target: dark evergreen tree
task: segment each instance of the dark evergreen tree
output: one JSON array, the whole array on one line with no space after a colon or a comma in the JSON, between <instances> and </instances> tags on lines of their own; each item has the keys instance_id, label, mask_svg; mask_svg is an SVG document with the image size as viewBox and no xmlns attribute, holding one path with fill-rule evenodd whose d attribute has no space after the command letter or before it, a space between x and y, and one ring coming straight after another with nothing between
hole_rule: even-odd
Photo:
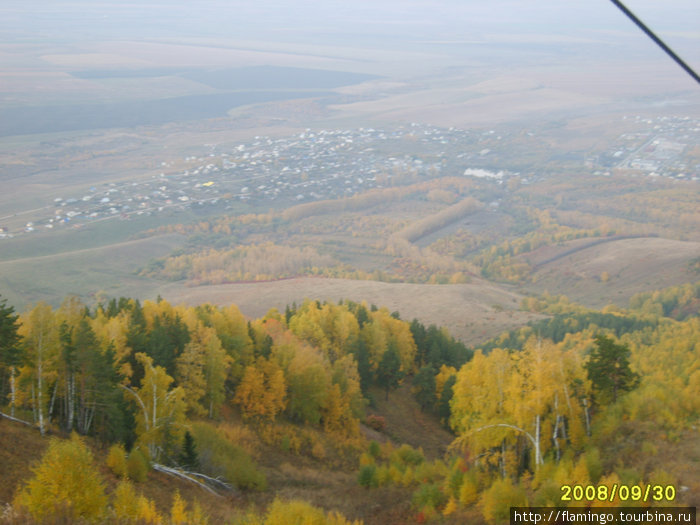
<instances>
[{"instance_id":1,"label":"dark evergreen tree","mask_svg":"<svg viewBox=\"0 0 700 525\"><path fill-rule=\"evenodd\" d=\"M453 396L453 388L456 382L457 376L452 374L444 383L440 398L438 405L438 416L445 426L449 428L449 420L451 413L450 403Z\"/></svg>"},{"instance_id":2,"label":"dark evergreen tree","mask_svg":"<svg viewBox=\"0 0 700 525\"><path fill-rule=\"evenodd\" d=\"M595 345L585 366L589 380L592 382L596 402L600 404L615 402L621 393L631 390L639 384L639 375L632 371L629 364L630 350L627 345L619 344L612 339L604 335L597 335L595 339Z\"/></svg>"},{"instance_id":3,"label":"dark evergreen tree","mask_svg":"<svg viewBox=\"0 0 700 525\"><path fill-rule=\"evenodd\" d=\"M130 312L129 323L127 328L126 341L127 345L131 350L128 360L132 370L132 375L130 379L132 384L139 384L144 376L144 371L140 362L135 359L136 353L147 353L148 345L148 335L146 329L146 321L142 309L138 300L132 302L126 301L122 302L120 298L118 309L120 310L124 309Z\"/></svg>"},{"instance_id":4,"label":"dark evergreen tree","mask_svg":"<svg viewBox=\"0 0 700 525\"><path fill-rule=\"evenodd\" d=\"M390 343L383 355L376 372L376 381L377 385L385 389L385 398L388 400L390 390L397 388L403 376L399 354L395 344Z\"/></svg>"},{"instance_id":5,"label":"dark evergreen tree","mask_svg":"<svg viewBox=\"0 0 700 525\"><path fill-rule=\"evenodd\" d=\"M147 336L146 354L153 358L153 364L156 366L162 366L171 377L176 376L176 360L182 353L186 345L190 340L190 336L186 326L177 315L170 317L164 315L155 317L152 328Z\"/></svg>"},{"instance_id":6,"label":"dark evergreen tree","mask_svg":"<svg viewBox=\"0 0 700 525\"><path fill-rule=\"evenodd\" d=\"M348 344L349 351L355 358L357 364L357 368L360 381L360 386L362 393L366 396L371 385L372 381L372 372L369 352L365 343L361 338L353 338Z\"/></svg>"},{"instance_id":7,"label":"dark evergreen tree","mask_svg":"<svg viewBox=\"0 0 700 525\"><path fill-rule=\"evenodd\" d=\"M95 408L94 421L89 432L104 443L125 442L129 448L135 439L134 431L135 425L133 413L134 406L127 402L119 385L121 378L116 369L115 362L116 358L113 346L111 345L103 352L95 352L93 356L91 367L95 382Z\"/></svg>"},{"instance_id":8,"label":"dark evergreen tree","mask_svg":"<svg viewBox=\"0 0 700 525\"><path fill-rule=\"evenodd\" d=\"M265 358L269 358L274 341L269 334L265 334L264 336L257 341L255 346L257 355L259 355Z\"/></svg>"},{"instance_id":9,"label":"dark evergreen tree","mask_svg":"<svg viewBox=\"0 0 700 525\"><path fill-rule=\"evenodd\" d=\"M117 304L116 298L112 298L109 302L106 310L105 311L105 315L106 313L107 317L111 318L115 317L118 313L119 312Z\"/></svg>"},{"instance_id":10,"label":"dark evergreen tree","mask_svg":"<svg viewBox=\"0 0 700 525\"><path fill-rule=\"evenodd\" d=\"M17 331L18 327L17 323L18 317L14 312L14 307L6 305L6 300L3 299L0 303L0 404L4 404L3 400L9 395L11 396L11 392L18 373L17 370L22 363L22 347L20 344L20 337ZM14 405L11 410L14 411Z\"/></svg>"},{"instance_id":11,"label":"dark evergreen tree","mask_svg":"<svg viewBox=\"0 0 700 525\"><path fill-rule=\"evenodd\" d=\"M179 460L181 467L188 470L196 470L199 465L199 459L194 438L190 432L186 430L183 440L182 450Z\"/></svg>"},{"instance_id":12,"label":"dark evergreen tree","mask_svg":"<svg viewBox=\"0 0 700 525\"><path fill-rule=\"evenodd\" d=\"M421 368L413 379L413 385L416 389L415 396L423 411L426 409L433 409L436 402L436 381L435 379L437 372L435 368L429 365L428 365Z\"/></svg>"},{"instance_id":13,"label":"dark evergreen tree","mask_svg":"<svg viewBox=\"0 0 700 525\"><path fill-rule=\"evenodd\" d=\"M417 365L420 367L424 366L426 362L428 350L426 343L426 329L424 325L420 323L417 319L413 319L409 327L416 345L417 351L415 360Z\"/></svg>"},{"instance_id":14,"label":"dark evergreen tree","mask_svg":"<svg viewBox=\"0 0 700 525\"><path fill-rule=\"evenodd\" d=\"M358 324L359 328L362 329L365 324L370 321L369 314L367 310L364 305L361 304L357 306L355 313L354 311Z\"/></svg>"}]
</instances>

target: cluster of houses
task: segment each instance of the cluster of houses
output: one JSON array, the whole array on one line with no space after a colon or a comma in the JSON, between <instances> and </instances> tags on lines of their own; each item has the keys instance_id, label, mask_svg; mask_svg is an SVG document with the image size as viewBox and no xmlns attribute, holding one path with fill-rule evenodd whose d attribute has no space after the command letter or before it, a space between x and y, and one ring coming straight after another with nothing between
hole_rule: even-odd
<instances>
[{"instance_id":1,"label":"cluster of houses","mask_svg":"<svg viewBox=\"0 0 700 525\"><path fill-rule=\"evenodd\" d=\"M687 117L673 117L663 116L652 118L637 116L628 116L623 118L641 130L622 134L606 153L590 159L590 165L600 168L594 173L610 176L614 170L626 172L636 172L653 177L665 177L683 180L700 180L700 165L689 160L685 154L700 144L700 120Z\"/></svg>"},{"instance_id":2,"label":"cluster of houses","mask_svg":"<svg viewBox=\"0 0 700 525\"><path fill-rule=\"evenodd\" d=\"M295 135L279 138L258 136L246 143L202 146L201 154L161 163L163 172L146 174L142 179L96 185L79 195L56 196L44 207L29 215L21 228L10 229L0 221L0 239L19 234L81 226L91 222L134 217L195 208L204 216L219 214L245 201L247 210L283 208L295 203L349 196L373 188L404 184L446 175L478 178L500 184L515 174L523 184L528 182L528 176L494 167L507 165L508 156L517 155L516 146L528 148L538 139L531 133L437 128L421 124L411 124L389 130L362 128L351 130L306 130ZM635 131L621 135L608 151L588 158L587 164L593 173L604 175L620 170L698 181L700 165L694 165L689 152L700 143L700 120L684 117L626 117Z\"/></svg>"},{"instance_id":3,"label":"cluster of houses","mask_svg":"<svg viewBox=\"0 0 700 525\"><path fill-rule=\"evenodd\" d=\"M369 128L350 130L308 130L285 138L256 137L249 142L233 145L204 145L202 155L185 157L176 171L165 173L172 165L165 161L161 165L164 172L145 175L143 179L124 182L114 182L93 186L80 195L53 197L39 216L34 216L22 228L15 231L0 228L0 238L18 234L80 226L91 222L156 214L169 210L182 210L201 207L203 214L220 213L242 201L266 210L272 207L284 207L294 203L349 196L369 189L442 176L448 166L452 175L463 174L464 168L452 170L443 159L455 157L454 152L474 151L480 159L485 155L483 146L485 141L493 140L492 133L471 132L453 128L445 129L424 125L413 124L388 131Z\"/></svg>"}]
</instances>

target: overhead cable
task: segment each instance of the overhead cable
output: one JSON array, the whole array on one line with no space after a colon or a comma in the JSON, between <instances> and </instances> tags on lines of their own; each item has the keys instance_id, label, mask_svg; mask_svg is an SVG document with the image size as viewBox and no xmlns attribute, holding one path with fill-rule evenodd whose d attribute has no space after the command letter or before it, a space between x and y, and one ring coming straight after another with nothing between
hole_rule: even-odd
<instances>
[{"instance_id":1,"label":"overhead cable","mask_svg":"<svg viewBox=\"0 0 700 525\"><path fill-rule=\"evenodd\" d=\"M610 0L614 4L627 16L646 34L691 76L694 80L700 84L700 76L687 64L668 46L655 34L633 13L623 4L618 0Z\"/></svg>"}]
</instances>

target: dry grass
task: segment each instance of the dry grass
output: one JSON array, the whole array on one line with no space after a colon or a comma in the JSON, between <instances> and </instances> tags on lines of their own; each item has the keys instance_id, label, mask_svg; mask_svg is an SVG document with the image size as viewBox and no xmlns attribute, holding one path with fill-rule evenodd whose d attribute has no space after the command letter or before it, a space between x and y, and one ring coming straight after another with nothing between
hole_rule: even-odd
<instances>
[{"instance_id":1,"label":"dry grass","mask_svg":"<svg viewBox=\"0 0 700 525\"><path fill-rule=\"evenodd\" d=\"M30 303L45 301L57 305L68 295L77 295L83 298L88 304L92 303L95 293L102 290L110 296L129 296L142 298L157 295L157 283L136 275L137 270L153 258L165 256L182 243L182 237L175 235L160 236L162 237L122 242L86 249L79 249L51 255L22 258L0 262L0 287L3 297L20 312Z\"/></svg>"},{"instance_id":2,"label":"dry grass","mask_svg":"<svg viewBox=\"0 0 700 525\"><path fill-rule=\"evenodd\" d=\"M48 445L48 439L42 438L38 430L5 419L0 416L0 507L11 502L18 486L32 476L31 467L41 456Z\"/></svg>"},{"instance_id":3,"label":"dry grass","mask_svg":"<svg viewBox=\"0 0 700 525\"><path fill-rule=\"evenodd\" d=\"M235 303L245 315L255 318L263 316L270 308L277 308L280 312L293 303L301 304L305 298L310 298L335 302L342 299L388 307L389 311L398 311L405 320L416 318L426 325L434 324L447 327L453 335L468 344L476 344L508 330L538 318L534 314L518 311L522 296L508 288L477 279L468 284L446 285L432 285L318 278L308 277L269 282L229 284L189 288L179 284L172 284L162 287L160 291L162 297L175 304L183 302L192 305L208 302L220 305Z\"/></svg>"},{"instance_id":4,"label":"dry grass","mask_svg":"<svg viewBox=\"0 0 700 525\"><path fill-rule=\"evenodd\" d=\"M373 413L385 418L386 422L385 434L391 437L394 442L398 444L406 443L415 448L421 448L428 460L442 459L448 447L455 437L439 424L437 417L421 410L419 405L411 393L410 381L405 381L396 391L390 392L388 401L385 400L385 391L378 389L374 390L375 409L368 409L368 413Z\"/></svg>"},{"instance_id":5,"label":"dry grass","mask_svg":"<svg viewBox=\"0 0 700 525\"><path fill-rule=\"evenodd\" d=\"M534 275L534 282L525 288L539 294L545 290L552 294L563 294L591 308L599 308L611 303L626 307L631 296L640 292L650 291L694 281L699 277L688 269L688 260L700 256L700 243L679 241L660 238L638 238L610 242L584 249L540 268ZM547 254L540 254L542 260L555 255L557 250L564 251L575 245L567 243L560 247L550 247ZM606 283L601 279L602 272L607 272L610 278Z\"/></svg>"}]
</instances>

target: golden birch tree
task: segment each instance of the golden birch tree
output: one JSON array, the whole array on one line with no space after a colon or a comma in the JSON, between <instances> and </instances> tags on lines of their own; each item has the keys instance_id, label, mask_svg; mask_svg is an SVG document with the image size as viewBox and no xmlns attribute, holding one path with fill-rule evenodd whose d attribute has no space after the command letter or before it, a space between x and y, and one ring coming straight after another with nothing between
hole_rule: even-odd
<instances>
[{"instance_id":1,"label":"golden birch tree","mask_svg":"<svg viewBox=\"0 0 700 525\"><path fill-rule=\"evenodd\" d=\"M23 393L24 399L30 401L35 418L42 435L46 432L46 415L48 394L46 384L48 379L55 378L56 374L55 370L59 347L58 328L53 310L49 305L40 301L34 308L21 318L21 325L18 332L23 339L28 359L27 363L22 369L20 375L20 384L25 386Z\"/></svg>"},{"instance_id":2,"label":"golden birch tree","mask_svg":"<svg viewBox=\"0 0 700 525\"><path fill-rule=\"evenodd\" d=\"M185 392L181 387L171 388L174 379L168 375L163 367L153 365L153 360L148 356L142 353L137 353L135 357L144 369L144 376L139 387L123 386L137 407L137 425L136 432L139 444L147 447L152 458L157 460L163 450L168 446L170 442L181 443L186 419L185 415L186 411Z\"/></svg>"},{"instance_id":3,"label":"golden birch tree","mask_svg":"<svg viewBox=\"0 0 700 525\"><path fill-rule=\"evenodd\" d=\"M234 402L239 405L244 419L259 421L274 421L278 414L285 410L287 399L287 387L283 371L273 359L266 359L261 357L256 360L255 364L246 367L243 377L236 391Z\"/></svg>"}]
</instances>

